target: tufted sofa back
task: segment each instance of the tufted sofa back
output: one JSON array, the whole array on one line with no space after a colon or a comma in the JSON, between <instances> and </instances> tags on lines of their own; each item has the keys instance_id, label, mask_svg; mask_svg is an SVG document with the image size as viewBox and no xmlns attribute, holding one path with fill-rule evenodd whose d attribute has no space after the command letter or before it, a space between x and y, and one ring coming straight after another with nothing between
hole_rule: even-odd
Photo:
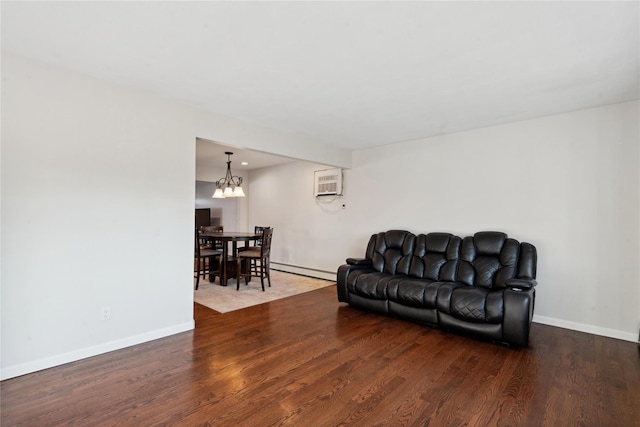
<instances>
[{"instance_id":1,"label":"tufted sofa back","mask_svg":"<svg viewBox=\"0 0 640 427\"><path fill-rule=\"evenodd\" d=\"M517 277L520 245L516 240L509 238L504 233L489 231L485 232L479 232L462 240L461 255L457 275L457 281L467 284L487 288L505 288L505 280Z\"/></svg>"},{"instance_id":2,"label":"tufted sofa back","mask_svg":"<svg viewBox=\"0 0 640 427\"><path fill-rule=\"evenodd\" d=\"M371 259L373 269L377 271L389 274L408 274L410 264L415 245L416 236L408 231L398 230L391 230L386 232L382 232L371 236L367 249L366 257Z\"/></svg>"},{"instance_id":3,"label":"tufted sofa back","mask_svg":"<svg viewBox=\"0 0 640 427\"><path fill-rule=\"evenodd\" d=\"M422 234L417 236L415 249L410 266L409 275L415 277L429 279L435 281L455 281L457 263L462 239L449 233L430 233L426 235Z\"/></svg>"},{"instance_id":4,"label":"tufted sofa back","mask_svg":"<svg viewBox=\"0 0 640 427\"><path fill-rule=\"evenodd\" d=\"M415 235L410 232L401 230L391 230L372 235L367 246L366 258L370 260L374 270L384 273L404 275L434 281L455 281L471 286L476 286L492 289L504 289L506 280L513 278L536 279L537 249L527 242L520 243L501 232L489 231L479 232L463 239L449 233L434 233Z\"/></svg>"}]
</instances>

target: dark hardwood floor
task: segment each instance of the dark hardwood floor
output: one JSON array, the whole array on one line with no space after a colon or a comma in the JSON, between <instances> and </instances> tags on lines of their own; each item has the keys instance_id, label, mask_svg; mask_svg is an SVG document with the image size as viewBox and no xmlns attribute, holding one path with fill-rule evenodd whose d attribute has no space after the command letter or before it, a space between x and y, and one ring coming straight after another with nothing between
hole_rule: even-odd
<instances>
[{"instance_id":1,"label":"dark hardwood floor","mask_svg":"<svg viewBox=\"0 0 640 427\"><path fill-rule=\"evenodd\" d=\"M234 426L294 425L298 426L640 426L640 358L638 344L535 324L529 349L513 349L358 310L337 302L334 286L222 315L196 304L196 330L1 382L1 425L53 426L62 425L103 426L207 425Z\"/></svg>"}]
</instances>

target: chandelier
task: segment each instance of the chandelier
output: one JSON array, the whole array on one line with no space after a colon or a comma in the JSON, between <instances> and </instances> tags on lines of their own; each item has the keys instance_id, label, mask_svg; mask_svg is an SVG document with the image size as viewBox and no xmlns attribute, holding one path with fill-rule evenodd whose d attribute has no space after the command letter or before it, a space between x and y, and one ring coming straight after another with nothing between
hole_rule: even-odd
<instances>
[{"instance_id":1,"label":"chandelier","mask_svg":"<svg viewBox=\"0 0 640 427\"><path fill-rule=\"evenodd\" d=\"M243 179L239 176L233 176L230 168L231 162L230 157L234 152L224 152L228 156L226 176L216 181L216 189L212 197L213 198L242 197L246 197L241 186Z\"/></svg>"}]
</instances>

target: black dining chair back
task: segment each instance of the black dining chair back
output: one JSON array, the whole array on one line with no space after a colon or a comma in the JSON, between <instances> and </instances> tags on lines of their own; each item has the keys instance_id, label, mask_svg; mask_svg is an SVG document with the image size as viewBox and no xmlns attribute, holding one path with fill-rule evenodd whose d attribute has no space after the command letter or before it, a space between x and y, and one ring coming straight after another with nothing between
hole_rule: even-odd
<instances>
[{"instance_id":1,"label":"black dining chair back","mask_svg":"<svg viewBox=\"0 0 640 427\"><path fill-rule=\"evenodd\" d=\"M254 227L254 231L257 235L258 234L262 235L265 228L270 228L272 227L264 226L256 226ZM262 244L262 239L258 240L257 240L255 244L257 246L261 246Z\"/></svg>"},{"instance_id":2,"label":"black dining chair back","mask_svg":"<svg viewBox=\"0 0 640 427\"><path fill-rule=\"evenodd\" d=\"M273 233L273 228L269 227L264 227L262 234L261 246L262 254L261 254L263 258L270 258L270 253L271 244Z\"/></svg>"},{"instance_id":3,"label":"black dining chair back","mask_svg":"<svg viewBox=\"0 0 640 427\"><path fill-rule=\"evenodd\" d=\"M201 244L206 247L213 249L221 249L223 244L221 241L217 241L213 239L209 238L201 238ZM200 231L203 233L223 233L223 226L202 226Z\"/></svg>"}]
</instances>

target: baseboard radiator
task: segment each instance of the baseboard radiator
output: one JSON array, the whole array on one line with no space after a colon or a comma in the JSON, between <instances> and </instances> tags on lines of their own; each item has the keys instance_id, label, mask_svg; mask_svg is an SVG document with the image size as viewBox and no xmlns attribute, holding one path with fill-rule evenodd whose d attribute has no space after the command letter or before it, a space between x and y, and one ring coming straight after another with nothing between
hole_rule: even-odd
<instances>
[{"instance_id":1,"label":"baseboard radiator","mask_svg":"<svg viewBox=\"0 0 640 427\"><path fill-rule=\"evenodd\" d=\"M282 263L271 261L270 263L271 269L291 273L298 274L315 278L333 281L337 280L336 279L336 271L329 271L305 267L298 266Z\"/></svg>"}]
</instances>

